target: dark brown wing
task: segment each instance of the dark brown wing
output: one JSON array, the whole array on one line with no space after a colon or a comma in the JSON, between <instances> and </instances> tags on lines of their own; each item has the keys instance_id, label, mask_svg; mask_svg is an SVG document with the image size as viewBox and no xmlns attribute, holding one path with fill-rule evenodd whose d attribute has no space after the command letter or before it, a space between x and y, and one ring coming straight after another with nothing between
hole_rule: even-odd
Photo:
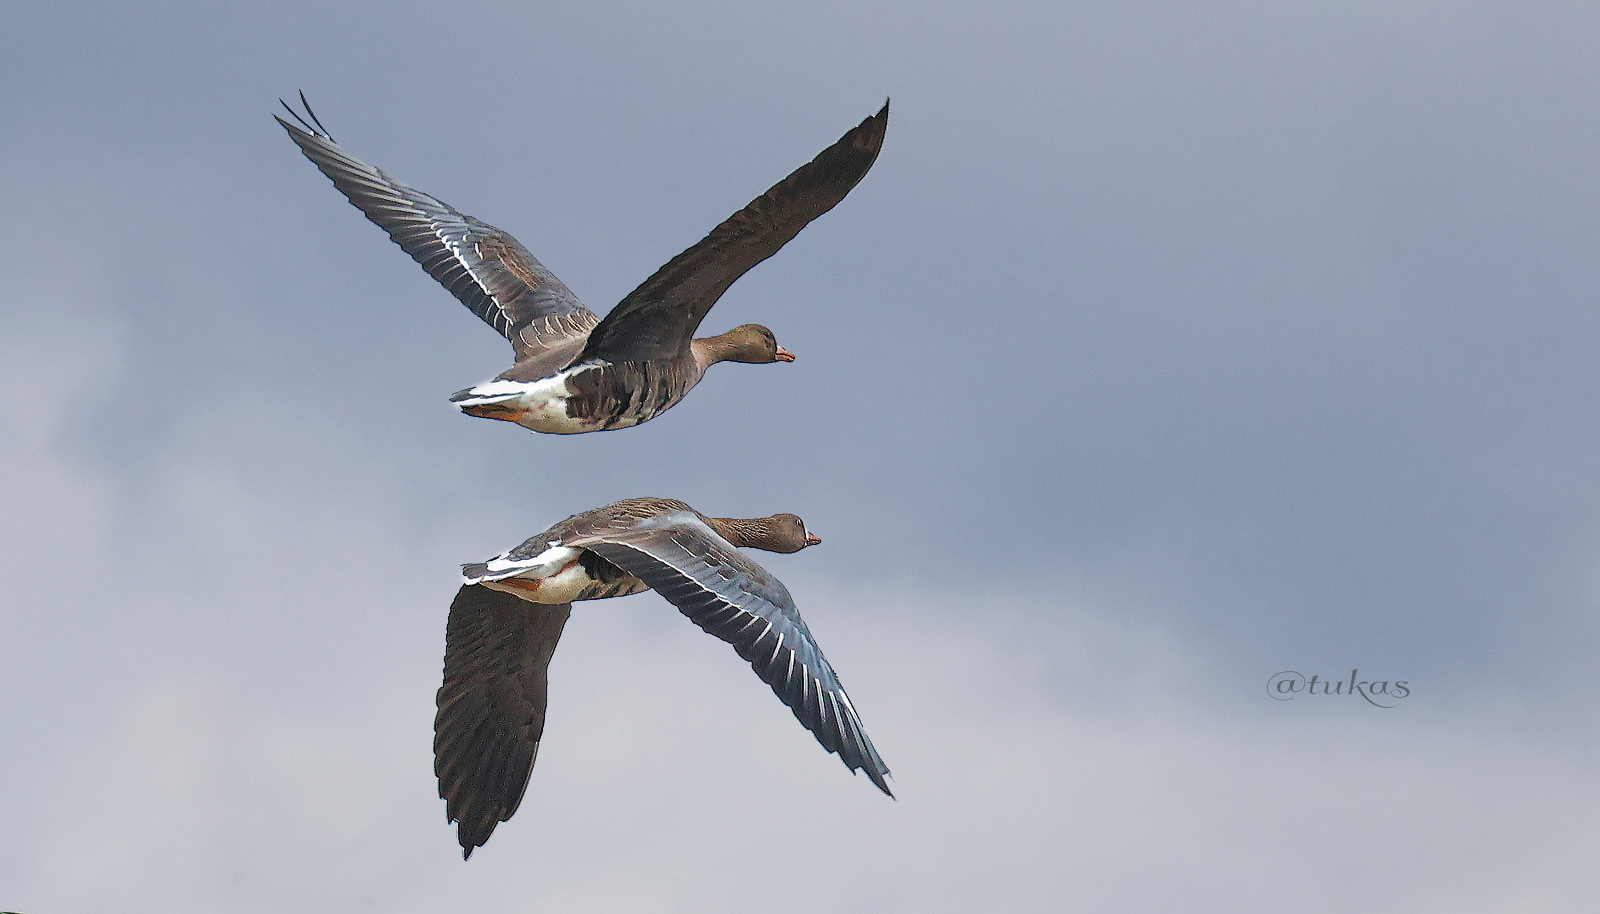
<instances>
[{"instance_id":1,"label":"dark brown wing","mask_svg":"<svg viewBox=\"0 0 1600 914\"><path fill-rule=\"evenodd\" d=\"M304 153L360 211L381 228L431 275L478 316L511 341L519 359L554 341L584 334L598 323L598 318L511 235L463 213L352 157L323 132L303 129L277 118Z\"/></svg>"},{"instance_id":2,"label":"dark brown wing","mask_svg":"<svg viewBox=\"0 0 1600 914\"><path fill-rule=\"evenodd\" d=\"M807 224L835 206L867 173L881 149L887 124L888 103L882 109L713 230L708 236L670 261L619 303L591 334L581 359L598 358L613 362L667 358L680 354L711 307L733 282L797 235Z\"/></svg>"},{"instance_id":3,"label":"dark brown wing","mask_svg":"<svg viewBox=\"0 0 1600 914\"><path fill-rule=\"evenodd\" d=\"M837 754L849 770L863 770L879 789L893 797L885 778L890 773L866 733L855 708L809 630L784 585L715 532L690 509L660 514L625 530L569 538L565 544L587 548L647 584L707 632L732 645L827 751Z\"/></svg>"},{"instance_id":4,"label":"dark brown wing","mask_svg":"<svg viewBox=\"0 0 1600 914\"><path fill-rule=\"evenodd\" d=\"M539 605L479 585L462 586L451 607L448 621L443 684L437 693L434 750L440 796L447 802L447 821L456 822L464 859L488 840L497 824L510 818L520 803L534 763L545 722L548 665L570 611L570 604Z\"/></svg>"}]
</instances>

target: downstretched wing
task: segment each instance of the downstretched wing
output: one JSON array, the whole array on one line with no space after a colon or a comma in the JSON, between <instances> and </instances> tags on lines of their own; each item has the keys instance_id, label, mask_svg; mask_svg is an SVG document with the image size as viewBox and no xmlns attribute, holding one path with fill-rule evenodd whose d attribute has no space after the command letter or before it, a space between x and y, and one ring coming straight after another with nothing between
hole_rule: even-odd
<instances>
[{"instance_id":1,"label":"downstretched wing","mask_svg":"<svg viewBox=\"0 0 1600 914\"><path fill-rule=\"evenodd\" d=\"M782 583L754 563L691 512L672 512L644 522L632 529L606 534L603 539L575 538L566 545L585 547L645 582L706 631L732 645L828 752L836 753L850 770L862 769L878 788L893 797L884 777L890 773L867 736L855 708L816 643Z\"/></svg>"},{"instance_id":2,"label":"downstretched wing","mask_svg":"<svg viewBox=\"0 0 1600 914\"><path fill-rule=\"evenodd\" d=\"M550 343L584 334L596 325L599 319L510 234L464 214L438 200L349 155L323 131L298 126L276 118L311 161L333 181L338 190L468 308L510 340L519 358L541 350Z\"/></svg>"},{"instance_id":3,"label":"downstretched wing","mask_svg":"<svg viewBox=\"0 0 1600 914\"><path fill-rule=\"evenodd\" d=\"M487 841L498 823L509 819L519 806L535 760L545 721L548 665L570 611L570 604L540 605L479 585L462 586L451 607L447 627L444 680L437 694L434 751L440 797L446 801L448 821L456 822L464 858Z\"/></svg>"},{"instance_id":4,"label":"downstretched wing","mask_svg":"<svg viewBox=\"0 0 1600 914\"><path fill-rule=\"evenodd\" d=\"M813 220L830 210L866 175L881 149L887 124L888 103L881 110L714 229L708 236L670 261L619 303L592 333L581 359L598 358L613 362L674 357L682 351L711 307L732 283L757 264L774 254Z\"/></svg>"}]
</instances>

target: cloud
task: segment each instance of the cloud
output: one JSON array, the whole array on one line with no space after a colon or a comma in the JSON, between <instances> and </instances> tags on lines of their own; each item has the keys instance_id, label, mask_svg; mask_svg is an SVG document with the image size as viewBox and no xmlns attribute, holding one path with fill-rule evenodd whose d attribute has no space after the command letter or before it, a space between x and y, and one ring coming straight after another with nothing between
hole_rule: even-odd
<instances>
[{"instance_id":1,"label":"cloud","mask_svg":"<svg viewBox=\"0 0 1600 914\"><path fill-rule=\"evenodd\" d=\"M1592 760L1551 746L1508 744L1498 732L1440 724L1424 697L1392 711L1328 702L1272 705L1255 670L1237 708L1209 711L1195 696L1238 688L1237 672L1209 666L1161 633L1047 596L1012 593L1004 604L1049 603L1059 625L1040 633L1024 608L937 627L924 624L934 594L856 600L812 619L893 770L899 801L887 801L824 754L727 647L708 638L651 595L579 607L553 667L550 728L524 806L468 864L459 862L427 769L427 691L436 669L395 671L400 688L292 712L247 700L217 677L158 678L110 701L115 713L78 759L33 786L53 810L20 899L165 911L377 908L419 912L452 903L531 911L574 905L586 911L810 910L820 903L942 912L997 905L1020 911L1060 910L1333 911L1570 910L1598 888L1581 859L1596 837L1600 795L1586 774Z\"/></svg>"}]
</instances>

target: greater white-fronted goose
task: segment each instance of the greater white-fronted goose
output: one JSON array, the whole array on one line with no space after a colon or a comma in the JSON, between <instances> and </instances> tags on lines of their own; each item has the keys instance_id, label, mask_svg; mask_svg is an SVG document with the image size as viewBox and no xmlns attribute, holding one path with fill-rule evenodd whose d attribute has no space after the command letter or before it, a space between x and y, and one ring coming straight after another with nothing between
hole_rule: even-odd
<instances>
[{"instance_id":1,"label":"greater white-fronted goose","mask_svg":"<svg viewBox=\"0 0 1600 914\"><path fill-rule=\"evenodd\" d=\"M732 645L828 752L836 753L852 772L860 768L883 793L893 796L884 778L890 773L867 736L855 708L816 643L784 585L739 551L740 546L789 553L821 541L790 513L749 520L705 517L681 501L640 497L575 515L493 559L463 566L464 582L449 611L443 684L438 693L434 749L439 791L466 857L517 810L534 764L545 721L548 665L574 601L605 598L654 589L700 627Z\"/></svg>"},{"instance_id":2,"label":"greater white-fronted goose","mask_svg":"<svg viewBox=\"0 0 1600 914\"><path fill-rule=\"evenodd\" d=\"M807 224L833 207L866 175L882 145L889 111L886 106L662 267L600 320L508 233L466 215L345 153L306 105L308 121L284 104L301 126L276 118L302 150L348 199L469 308L512 342L516 363L499 377L454 395L451 399L469 415L511 421L537 432L571 434L623 428L645 422L677 403L700 379L709 366L721 361L764 363L794 360L766 327L749 323L717 336L691 339L708 310L736 279L781 248Z\"/></svg>"}]
</instances>

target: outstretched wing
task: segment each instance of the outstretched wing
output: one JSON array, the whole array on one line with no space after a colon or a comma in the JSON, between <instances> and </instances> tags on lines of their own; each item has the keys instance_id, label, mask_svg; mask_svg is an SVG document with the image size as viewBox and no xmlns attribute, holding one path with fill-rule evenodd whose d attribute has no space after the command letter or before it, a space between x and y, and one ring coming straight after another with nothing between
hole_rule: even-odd
<instances>
[{"instance_id":1,"label":"outstretched wing","mask_svg":"<svg viewBox=\"0 0 1600 914\"><path fill-rule=\"evenodd\" d=\"M307 156L351 202L474 313L511 341L519 359L556 341L582 335L596 325L599 319L510 234L483 223L349 155L324 131L303 122L305 130L278 117L279 122Z\"/></svg>"},{"instance_id":2,"label":"outstretched wing","mask_svg":"<svg viewBox=\"0 0 1600 914\"><path fill-rule=\"evenodd\" d=\"M539 605L480 585L462 586L451 607L448 620L443 684L437 693L434 750L440 797L446 801L448 821L456 822L464 859L488 840L497 823L508 820L519 806L535 760L545 721L548 665L570 611L570 604Z\"/></svg>"},{"instance_id":3,"label":"outstretched wing","mask_svg":"<svg viewBox=\"0 0 1600 914\"><path fill-rule=\"evenodd\" d=\"M884 777L890 773L867 736L855 708L816 643L783 584L745 556L691 512L672 512L642 523L629 530L605 534L603 539L573 538L566 545L586 547L652 587L704 630L732 645L828 752L836 753L850 770L862 769L878 788L893 797Z\"/></svg>"},{"instance_id":4,"label":"outstretched wing","mask_svg":"<svg viewBox=\"0 0 1600 914\"><path fill-rule=\"evenodd\" d=\"M678 354L686 345L711 307L733 282L757 264L774 254L813 220L830 210L866 175L881 149L887 124L888 102L883 108L713 230L708 236L670 261L619 303L591 334L581 359L598 358L613 362L667 358Z\"/></svg>"}]
</instances>

